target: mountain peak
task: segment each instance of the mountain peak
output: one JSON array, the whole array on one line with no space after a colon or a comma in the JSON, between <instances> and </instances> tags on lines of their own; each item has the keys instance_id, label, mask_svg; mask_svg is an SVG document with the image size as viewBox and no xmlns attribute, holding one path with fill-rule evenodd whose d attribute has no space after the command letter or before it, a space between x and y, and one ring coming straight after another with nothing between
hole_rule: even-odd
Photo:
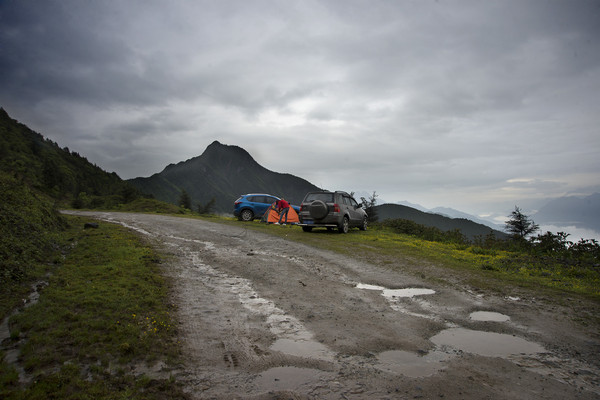
<instances>
[{"instance_id":1,"label":"mountain peak","mask_svg":"<svg viewBox=\"0 0 600 400\"><path fill-rule=\"evenodd\" d=\"M143 192L153 194L155 198L177 204L182 188L186 191L191 198L193 203L206 204L214 198L216 211L229 212L236 198L245 193L269 193L287 198L295 204L299 204L306 192L319 189L306 180L287 174L270 171L258 164L246 150L238 146L224 144L214 140L201 155L179 163L175 165L170 164L163 171L148 178L137 178L129 181Z\"/></svg>"},{"instance_id":2,"label":"mountain peak","mask_svg":"<svg viewBox=\"0 0 600 400\"><path fill-rule=\"evenodd\" d=\"M242 161L256 163L250 154L244 149L238 146L232 145L225 145L216 140L207 147L200 157L203 160L209 163L223 162L225 160L235 159L237 162Z\"/></svg>"}]
</instances>

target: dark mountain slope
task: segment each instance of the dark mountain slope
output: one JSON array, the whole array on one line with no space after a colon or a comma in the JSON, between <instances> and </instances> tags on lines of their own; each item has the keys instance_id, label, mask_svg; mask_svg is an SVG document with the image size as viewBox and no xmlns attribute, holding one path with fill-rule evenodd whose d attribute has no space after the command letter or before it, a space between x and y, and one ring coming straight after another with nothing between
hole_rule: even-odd
<instances>
[{"instance_id":1,"label":"dark mountain slope","mask_svg":"<svg viewBox=\"0 0 600 400\"><path fill-rule=\"evenodd\" d=\"M267 169L258 164L247 151L237 146L224 145L216 141L206 148L202 155L177 164L171 164L162 171L147 178L136 178L129 181L142 192L154 195L157 199L176 204L180 197L181 191L185 190L192 200L192 204L194 208L199 204L207 204L213 197L216 201L215 210L222 212L231 212L233 208L233 203L241 194L252 193L269 193L280 197L284 197L294 204L299 204L308 191L319 190L316 186L305 180L293 175L274 172Z\"/></svg>"},{"instance_id":2,"label":"dark mountain slope","mask_svg":"<svg viewBox=\"0 0 600 400\"><path fill-rule=\"evenodd\" d=\"M90 162L84 157L75 152L71 152L68 148L60 148L58 144L33 131L25 125L11 118L4 109L0 108L0 169L21 182L52 197L57 200L67 200L77 197L79 193L84 192L88 195L99 196L105 196L131 192L132 188L115 173L108 173Z\"/></svg>"},{"instance_id":3,"label":"dark mountain slope","mask_svg":"<svg viewBox=\"0 0 600 400\"><path fill-rule=\"evenodd\" d=\"M487 236L490 232L499 238L505 238L506 234L482 224L476 223L470 220L462 218L451 218L437 214L423 212L413 208L401 205L393 204L384 204L376 207L379 219L379 221L383 221L387 219L403 219L410 220L418 224L431 227L435 227L443 231L449 231L457 229L461 231L467 238L472 239L478 236Z\"/></svg>"}]
</instances>

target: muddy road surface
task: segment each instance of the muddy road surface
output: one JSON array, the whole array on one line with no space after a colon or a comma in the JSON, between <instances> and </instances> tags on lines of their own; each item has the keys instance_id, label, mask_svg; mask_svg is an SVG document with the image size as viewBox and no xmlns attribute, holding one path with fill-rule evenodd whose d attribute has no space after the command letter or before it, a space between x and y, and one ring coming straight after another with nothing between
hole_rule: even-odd
<instances>
[{"instance_id":1,"label":"muddy road surface","mask_svg":"<svg viewBox=\"0 0 600 400\"><path fill-rule=\"evenodd\" d=\"M192 398L209 399L600 399L600 341L597 329L575 321L574 314L587 307L578 299L572 307L558 306L528 295L501 297L472 288L447 283L440 268L440 278L432 282L403 271L401 259L394 271L283 239L247 230L244 225L230 226L190 219L153 215L99 212L76 212L97 219L121 224L138 232L168 256L163 264L164 272L173 282L173 300L178 306L179 330L185 353L185 368L172 372ZM273 229L300 229L296 227L273 227Z\"/></svg>"}]
</instances>

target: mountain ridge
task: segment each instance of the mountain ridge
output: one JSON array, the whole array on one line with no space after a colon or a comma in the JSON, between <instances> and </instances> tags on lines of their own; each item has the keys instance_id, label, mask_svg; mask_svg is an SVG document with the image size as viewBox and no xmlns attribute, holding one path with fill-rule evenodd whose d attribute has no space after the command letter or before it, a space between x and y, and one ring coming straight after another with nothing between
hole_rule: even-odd
<instances>
[{"instance_id":1,"label":"mountain ridge","mask_svg":"<svg viewBox=\"0 0 600 400\"><path fill-rule=\"evenodd\" d=\"M234 202L240 195L248 193L268 193L285 198L295 204L299 204L307 191L319 190L319 188L302 178L290 174L271 171L257 163L247 151L239 146L222 144L215 139L205 150L201 155L175 164L170 164L160 172L147 178L136 178L127 180L133 185L143 192L151 194L157 199L176 204L183 189L187 192L191 199L194 206L215 200L215 211L226 213L232 211Z\"/></svg>"}]
</instances>

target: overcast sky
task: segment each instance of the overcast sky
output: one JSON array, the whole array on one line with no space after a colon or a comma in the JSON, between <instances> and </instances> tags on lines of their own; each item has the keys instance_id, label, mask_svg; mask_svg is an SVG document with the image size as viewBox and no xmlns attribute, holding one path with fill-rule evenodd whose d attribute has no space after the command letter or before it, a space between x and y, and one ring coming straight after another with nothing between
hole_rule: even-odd
<instances>
[{"instance_id":1,"label":"overcast sky","mask_svg":"<svg viewBox=\"0 0 600 400\"><path fill-rule=\"evenodd\" d=\"M168 165L200 155L213 140L245 148L262 166L277 172L292 173L324 188L376 193L388 203L405 200L428 207L445 206L480 215L495 213L505 216L517 205L527 210L535 209L537 200L571 194L600 192L600 0L512 0L266 1L162 1L0 0L0 104L13 118L124 179L153 175Z\"/></svg>"}]
</instances>

